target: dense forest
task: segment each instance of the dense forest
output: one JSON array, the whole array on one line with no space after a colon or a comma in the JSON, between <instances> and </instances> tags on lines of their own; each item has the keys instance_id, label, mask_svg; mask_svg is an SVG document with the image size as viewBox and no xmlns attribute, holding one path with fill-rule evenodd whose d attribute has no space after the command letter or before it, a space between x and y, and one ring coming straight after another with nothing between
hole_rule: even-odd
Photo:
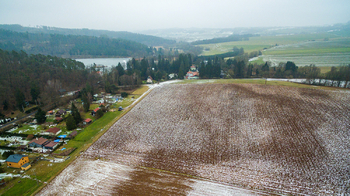
<instances>
[{"instance_id":1,"label":"dense forest","mask_svg":"<svg viewBox=\"0 0 350 196\"><path fill-rule=\"evenodd\" d=\"M75 35L82 35L89 36L102 37L118 39L123 39L141 43L150 46L165 46L172 45L176 43L176 41L162 38L154 36L140 34L123 31L119 31L95 30L83 28L84 29L72 29L52 27L43 26L39 28L29 27L24 27L20 25L16 25L0 24L0 29L4 29L19 32L26 33L26 32L30 33L41 34L41 33L46 34L52 34Z\"/></svg>"},{"instance_id":2,"label":"dense forest","mask_svg":"<svg viewBox=\"0 0 350 196\"><path fill-rule=\"evenodd\" d=\"M13 51L11 52L0 50L0 102L3 106L2 110L11 110L17 108L23 111L24 102L27 101L39 102L43 104L47 104L51 103L60 95L59 93L61 89L70 90L77 90L86 84L88 80L92 80L92 76L85 67L83 63L70 59L65 59L52 56L39 55L29 55L23 51L19 52Z\"/></svg>"},{"instance_id":3,"label":"dense forest","mask_svg":"<svg viewBox=\"0 0 350 196\"><path fill-rule=\"evenodd\" d=\"M214 39L201 40L193 42L191 43L194 45L209 44L220 43L227 42L238 41L242 41L249 40L249 37L257 36L255 35L250 34L238 35L234 34L227 37L213 38Z\"/></svg>"},{"instance_id":4,"label":"dense forest","mask_svg":"<svg viewBox=\"0 0 350 196\"><path fill-rule=\"evenodd\" d=\"M22 33L1 29L0 30L0 49L7 50L24 51L29 54L40 54L64 57L107 57L105 56L114 57L140 57L150 55L152 52L150 48L143 44L132 41L120 39L112 39L104 37L83 36L77 35L44 34L42 33Z\"/></svg>"}]
</instances>

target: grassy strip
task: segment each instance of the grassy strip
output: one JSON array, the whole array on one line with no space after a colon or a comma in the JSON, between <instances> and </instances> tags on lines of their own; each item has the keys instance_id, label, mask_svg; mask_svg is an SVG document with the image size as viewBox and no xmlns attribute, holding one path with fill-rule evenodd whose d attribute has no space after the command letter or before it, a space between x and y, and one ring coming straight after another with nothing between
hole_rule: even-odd
<instances>
[{"instance_id":1,"label":"grassy strip","mask_svg":"<svg viewBox=\"0 0 350 196\"><path fill-rule=\"evenodd\" d=\"M349 89L335 87L321 86L317 86L305 84L283 81L266 81L266 84L264 79L203 79L199 80L182 80L179 84L193 84L197 83L212 84L251 84L269 85L284 86L300 88L318 89L331 90L347 90Z\"/></svg>"},{"instance_id":2,"label":"grassy strip","mask_svg":"<svg viewBox=\"0 0 350 196\"><path fill-rule=\"evenodd\" d=\"M124 111L110 112L104 114L104 116L97 120L82 131L72 140L69 141L65 147L68 148L73 147L78 148L72 152L69 159L61 163L54 163L47 161L40 161L32 165L32 168L23 175L29 175L39 180L48 182L46 184L42 183L38 183L32 179L38 185L33 185L33 183L24 179L19 178L14 180L7 184L8 189L0 189L0 195L6 194L7 195L35 195L41 190L51 181L59 174L83 152L88 148L98 139L117 121L134 107L130 107ZM131 98L127 98L130 100L125 100L126 103L122 103L123 106L129 105L133 102ZM137 91L137 93L142 93L147 91L149 87L141 87L142 90ZM19 180L22 183L18 183ZM137 103L133 104L136 105L141 99Z\"/></svg>"},{"instance_id":3,"label":"grassy strip","mask_svg":"<svg viewBox=\"0 0 350 196\"><path fill-rule=\"evenodd\" d=\"M280 55L295 54L299 54L304 55L308 54L308 55L312 54L316 54L333 53L346 53L350 52L350 48L349 47L347 48L321 48L303 49L294 49L276 50L268 50L263 52L264 55Z\"/></svg>"}]
</instances>

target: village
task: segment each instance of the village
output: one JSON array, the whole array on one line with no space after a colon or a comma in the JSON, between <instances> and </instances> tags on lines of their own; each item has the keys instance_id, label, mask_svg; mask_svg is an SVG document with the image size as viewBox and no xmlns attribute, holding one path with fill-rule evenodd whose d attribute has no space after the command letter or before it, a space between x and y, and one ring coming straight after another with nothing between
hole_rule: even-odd
<instances>
[{"instance_id":1,"label":"village","mask_svg":"<svg viewBox=\"0 0 350 196\"><path fill-rule=\"evenodd\" d=\"M68 103L60 107L47 111L45 115L46 119L44 123L39 124L33 115L28 117L25 122L14 125L11 129L1 133L0 138L1 167L0 168L0 185L3 186L14 178L21 178L36 175L38 168L30 169L35 165L40 165L45 162L46 166L54 167L56 163L62 163L69 159L71 154L87 142L88 138L92 138L99 132L103 130L105 124L123 113L126 107L136 100L140 95L136 94L129 95L125 92L118 94L114 94L101 92L101 93L93 95L93 99L88 112L84 112L82 108L83 106L82 99L78 98L72 100ZM72 114L71 105L73 104L78 108L82 121L78 124L76 128L68 131L66 122L68 116ZM100 123L98 119L104 120L108 118L106 122ZM149 89L145 85L145 89ZM76 139L77 136L82 136Z\"/></svg>"}]
</instances>

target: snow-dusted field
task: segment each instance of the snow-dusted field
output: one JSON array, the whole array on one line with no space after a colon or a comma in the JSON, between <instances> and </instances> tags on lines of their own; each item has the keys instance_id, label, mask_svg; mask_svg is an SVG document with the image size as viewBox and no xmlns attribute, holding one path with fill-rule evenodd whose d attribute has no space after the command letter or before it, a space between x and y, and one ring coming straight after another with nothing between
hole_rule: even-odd
<instances>
[{"instance_id":1,"label":"snow-dusted field","mask_svg":"<svg viewBox=\"0 0 350 196\"><path fill-rule=\"evenodd\" d=\"M206 195L263 194L236 187L262 190L277 193L321 195L336 194L350 194L350 139L350 94L343 91L332 91L246 84L176 84L174 85L163 85L154 89L139 103L113 126L79 158L50 183L40 194L45 195L139 195L143 193L151 195ZM186 175L196 176L201 178L192 178Z\"/></svg>"}]
</instances>

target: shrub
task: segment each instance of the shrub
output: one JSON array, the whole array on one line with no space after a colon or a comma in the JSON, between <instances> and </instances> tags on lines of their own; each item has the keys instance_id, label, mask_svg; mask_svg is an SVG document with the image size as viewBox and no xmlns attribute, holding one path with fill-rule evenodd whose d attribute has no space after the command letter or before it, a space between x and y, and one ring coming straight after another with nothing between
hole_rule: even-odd
<instances>
[{"instance_id":1,"label":"shrub","mask_svg":"<svg viewBox=\"0 0 350 196\"><path fill-rule=\"evenodd\" d=\"M126 92L121 92L121 97L125 98L126 97L128 96L128 93Z\"/></svg>"}]
</instances>

